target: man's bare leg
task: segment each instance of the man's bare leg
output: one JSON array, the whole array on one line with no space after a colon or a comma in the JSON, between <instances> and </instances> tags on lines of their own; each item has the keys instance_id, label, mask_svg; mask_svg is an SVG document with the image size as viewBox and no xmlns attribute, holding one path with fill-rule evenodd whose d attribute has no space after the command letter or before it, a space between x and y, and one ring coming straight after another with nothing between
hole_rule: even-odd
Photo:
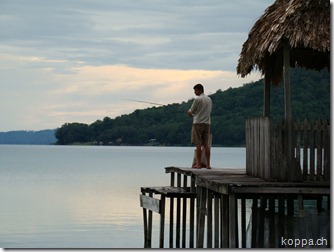
<instances>
[{"instance_id":1,"label":"man's bare leg","mask_svg":"<svg viewBox=\"0 0 334 252\"><path fill-rule=\"evenodd\" d=\"M206 160L206 167L207 169L211 169L210 162L210 146L206 145L205 144L204 148Z\"/></svg>"},{"instance_id":2,"label":"man's bare leg","mask_svg":"<svg viewBox=\"0 0 334 252\"><path fill-rule=\"evenodd\" d=\"M194 167L192 168L201 168L202 151L201 145L196 145L196 163Z\"/></svg>"}]
</instances>

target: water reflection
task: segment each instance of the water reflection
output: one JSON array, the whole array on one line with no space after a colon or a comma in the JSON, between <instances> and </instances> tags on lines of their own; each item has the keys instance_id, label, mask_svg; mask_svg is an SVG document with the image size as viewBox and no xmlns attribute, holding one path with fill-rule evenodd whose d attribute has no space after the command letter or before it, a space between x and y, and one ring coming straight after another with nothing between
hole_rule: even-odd
<instances>
[{"instance_id":1,"label":"water reflection","mask_svg":"<svg viewBox=\"0 0 334 252\"><path fill-rule=\"evenodd\" d=\"M188 166L192 162L193 148L127 147L79 147L57 146L0 146L0 200L1 204L0 213L0 247L15 248L143 248L142 210L139 206L140 186L153 186L169 184L169 175L165 174L164 167L173 165ZM223 149L214 149L213 158L217 161L218 157L227 162L232 155L237 155L240 163L240 154L243 150L233 154L229 153L224 156ZM231 167L239 167L238 163L231 162Z\"/></svg>"}]
</instances>

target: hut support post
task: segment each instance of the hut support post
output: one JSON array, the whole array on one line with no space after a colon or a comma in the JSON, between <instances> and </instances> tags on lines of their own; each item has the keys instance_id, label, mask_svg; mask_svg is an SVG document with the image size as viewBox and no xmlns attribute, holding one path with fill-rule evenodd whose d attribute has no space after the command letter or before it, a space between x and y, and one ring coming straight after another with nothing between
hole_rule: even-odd
<instances>
[{"instance_id":1,"label":"hut support post","mask_svg":"<svg viewBox=\"0 0 334 252\"><path fill-rule=\"evenodd\" d=\"M291 99L290 76L290 57L289 46L287 41L285 41L283 51L284 49L284 80L285 102L285 121L286 133L285 150L287 165L288 170L290 167L290 175L289 177L293 180L294 180L294 176L295 172L294 173L295 166L293 160L292 137L292 120L291 103ZM288 176L287 170L284 176Z\"/></svg>"},{"instance_id":2,"label":"hut support post","mask_svg":"<svg viewBox=\"0 0 334 252\"><path fill-rule=\"evenodd\" d=\"M264 86L264 99L263 116L266 117L270 117L270 82L266 80L266 77L264 80L265 85Z\"/></svg>"}]
</instances>

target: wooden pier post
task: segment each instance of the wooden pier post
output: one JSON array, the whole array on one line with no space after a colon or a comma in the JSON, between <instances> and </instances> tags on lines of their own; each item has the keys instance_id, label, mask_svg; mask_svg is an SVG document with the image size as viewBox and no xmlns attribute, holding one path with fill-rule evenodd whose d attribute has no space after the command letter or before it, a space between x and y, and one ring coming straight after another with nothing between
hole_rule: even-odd
<instances>
[{"instance_id":1,"label":"wooden pier post","mask_svg":"<svg viewBox=\"0 0 334 252\"><path fill-rule=\"evenodd\" d=\"M204 242L205 220L206 208L207 190L206 188L197 186L197 189L199 197L197 198L198 202L198 217L197 221L198 225L197 230L197 240L196 247L199 248L203 248L204 246Z\"/></svg>"},{"instance_id":2,"label":"wooden pier post","mask_svg":"<svg viewBox=\"0 0 334 252\"><path fill-rule=\"evenodd\" d=\"M212 192L211 190L207 190L207 248L212 248L212 242L213 237L212 235L213 233L212 226L213 228L212 223L213 225L212 220Z\"/></svg>"},{"instance_id":3,"label":"wooden pier post","mask_svg":"<svg viewBox=\"0 0 334 252\"><path fill-rule=\"evenodd\" d=\"M218 194L217 193L213 193L214 197L214 248L219 248L219 234L220 226L219 209L219 204L220 198Z\"/></svg>"},{"instance_id":4,"label":"wooden pier post","mask_svg":"<svg viewBox=\"0 0 334 252\"><path fill-rule=\"evenodd\" d=\"M160 240L159 247L162 248L164 247L164 233L165 217L165 195L161 195L160 204Z\"/></svg>"},{"instance_id":5,"label":"wooden pier post","mask_svg":"<svg viewBox=\"0 0 334 252\"><path fill-rule=\"evenodd\" d=\"M194 236L195 230L195 198L190 198L190 226L189 243L189 248L194 248L195 238L194 240L195 234ZM191 178L191 183L190 192L194 193L196 192L195 181L195 176L192 175Z\"/></svg>"},{"instance_id":6,"label":"wooden pier post","mask_svg":"<svg viewBox=\"0 0 334 252\"><path fill-rule=\"evenodd\" d=\"M258 214L258 200L257 198L253 198L252 209L252 219L251 242L251 247L257 247L257 236L258 238L257 232Z\"/></svg>"},{"instance_id":7,"label":"wooden pier post","mask_svg":"<svg viewBox=\"0 0 334 252\"><path fill-rule=\"evenodd\" d=\"M228 197L228 202L229 210L228 209L229 217L229 226L228 224L229 230L229 248L237 248L237 235L238 231L237 224L237 207L235 194L231 193Z\"/></svg>"},{"instance_id":8,"label":"wooden pier post","mask_svg":"<svg viewBox=\"0 0 334 252\"><path fill-rule=\"evenodd\" d=\"M229 202L228 195L222 194L221 197L221 230L222 228L221 235L221 248L229 248Z\"/></svg>"},{"instance_id":9,"label":"wooden pier post","mask_svg":"<svg viewBox=\"0 0 334 252\"><path fill-rule=\"evenodd\" d=\"M241 243L241 247L244 248L246 247L246 200L247 199L243 198L241 200L241 232L242 238Z\"/></svg>"},{"instance_id":10,"label":"wooden pier post","mask_svg":"<svg viewBox=\"0 0 334 252\"><path fill-rule=\"evenodd\" d=\"M173 238L174 234L173 233L174 213L174 197L170 197L170 217L169 234L169 247L172 248L173 248ZM172 172L171 175L171 179L170 184L171 186L175 186L175 172Z\"/></svg>"},{"instance_id":11,"label":"wooden pier post","mask_svg":"<svg viewBox=\"0 0 334 252\"><path fill-rule=\"evenodd\" d=\"M176 202L176 236L176 248L180 248L180 239L181 221L181 198L179 197L177 197ZM177 187L180 188L181 188L181 175L179 172L177 175Z\"/></svg>"},{"instance_id":12,"label":"wooden pier post","mask_svg":"<svg viewBox=\"0 0 334 252\"><path fill-rule=\"evenodd\" d=\"M186 233L187 215L187 198L183 198L183 207L182 218L183 216L182 225L182 248L186 248ZM186 191L187 187L187 176L184 176L183 183L183 187Z\"/></svg>"}]
</instances>

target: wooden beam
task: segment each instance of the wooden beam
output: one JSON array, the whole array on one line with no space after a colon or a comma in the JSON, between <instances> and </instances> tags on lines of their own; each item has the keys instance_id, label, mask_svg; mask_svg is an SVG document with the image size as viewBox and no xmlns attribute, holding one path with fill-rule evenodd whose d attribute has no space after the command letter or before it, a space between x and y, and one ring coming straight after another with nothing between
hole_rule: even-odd
<instances>
[{"instance_id":1,"label":"wooden beam","mask_svg":"<svg viewBox=\"0 0 334 252\"><path fill-rule=\"evenodd\" d=\"M287 41L285 41L284 44L284 82L285 102L285 119L287 120L291 120L292 116L291 109L291 98L290 71L290 49L289 45Z\"/></svg>"},{"instance_id":2,"label":"wooden beam","mask_svg":"<svg viewBox=\"0 0 334 252\"><path fill-rule=\"evenodd\" d=\"M268 186L254 187L250 187L245 186L241 187L235 187L231 188L231 192L233 193L240 194L250 194L248 195L255 194L301 194L320 195L330 195L331 191L330 188L326 188L304 187L272 187Z\"/></svg>"},{"instance_id":3,"label":"wooden beam","mask_svg":"<svg viewBox=\"0 0 334 252\"><path fill-rule=\"evenodd\" d=\"M153 211L157 213L160 213L160 200L155 198L144 195L140 195L140 206L151 211Z\"/></svg>"},{"instance_id":4,"label":"wooden beam","mask_svg":"<svg viewBox=\"0 0 334 252\"><path fill-rule=\"evenodd\" d=\"M270 82L268 82L267 83L266 78L265 76L264 83L265 81L264 86L264 99L263 116L266 117L270 117Z\"/></svg>"},{"instance_id":5,"label":"wooden beam","mask_svg":"<svg viewBox=\"0 0 334 252\"><path fill-rule=\"evenodd\" d=\"M237 217L238 211L237 207L235 194L229 194L228 199L229 208L228 206L229 226L229 248L236 248L238 247L237 240L237 231L238 233L237 224L238 226Z\"/></svg>"},{"instance_id":6,"label":"wooden beam","mask_svg":"<svg viewBox=\"0 0 334 252\"><path fill-rule=\"evenodd\" d=\"M285 151L287 166L285 167L291 171L285 171L285 180L295 181L298 180L296 173L296 169L298 169L295 164L294 160L293 151L292 128L292 121L291 98L291 94L290 71L290 49L289 45L286 40L284 43L284 87L285 97L285 118L286 134Z\"/></svg>"},{"instance_id":7,"label":"wooden beam","mask_svg":"<svg viewBox=\"0 0 334 252\"><path fill-rule=\"evenodd\" d=\"M220 203L221 207L220 206L221 212L221 248L229 248L229 199L228 195L226 195L222 194L221 197Z\"/></svg>"},{"instance_id":8,"label":"wooden beam","mask_svg":"<svg viewBox=\"0 0 334 252\"><path fill-rule=\"evenodd\" d=\"M212 219L213 219L212 212L212 199L213 195L211 190L207 190L207 225L207 248L212 248L212 241L213 235L212 230L213 226Z\"/></svg>"},{"instance_id":9,"label":"wooden beam","mask_svg":"<svg viewBox=\"0 0 334 252\"><path fill-rule=\"evenodd\" d=\"M199 193L198 202L198 213L197 226L198 224L197 233L197 248L203 248L204 244L204 240L205 224L206 207L207 195L207 189L203 187L199 187L198 185L197 189Z\"/></svg>"},{"instance_id":10,"label":"wooden beam","mask_svg":"<svg viewBox=\"0 0 334 252\"><path fill-rule=\"evenodd\" d=\"M160 208L161 208L160 215L160 236L159 247L162 248L164 247L164 233L165 217L165 196L163 195L161 195Z\"/></svg>"}]
</instances>

